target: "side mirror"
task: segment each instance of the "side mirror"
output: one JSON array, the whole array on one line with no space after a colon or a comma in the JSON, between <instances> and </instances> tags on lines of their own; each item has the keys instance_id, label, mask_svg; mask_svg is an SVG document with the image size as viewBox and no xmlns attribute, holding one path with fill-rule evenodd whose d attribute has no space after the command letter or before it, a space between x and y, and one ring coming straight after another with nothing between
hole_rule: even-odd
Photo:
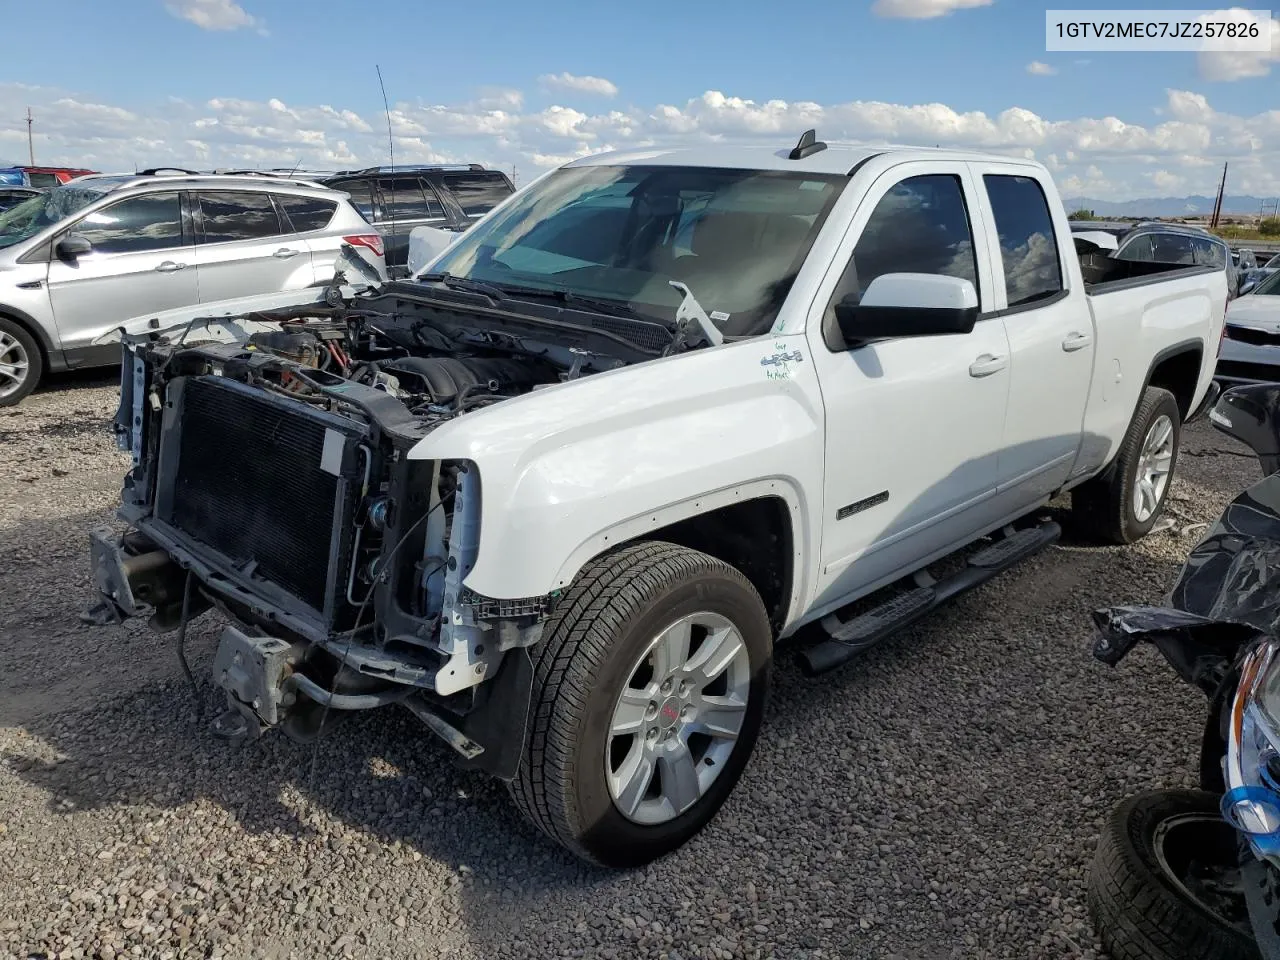
<instances>
[{"instance_id":1,"label":"side mirror","mask_svg":"<svg viewBox=\"0 0 1280 960\"><path fill-rule=\"evenodd\" d=\"M1264 474L1268 476L1280 470L1280 383L1258 383L1237 386L1224 390L1209 412L1209 419L1217 429L1249 446L1258 458Z\"/></svg>"},{"instance_id":2,"label":"side mirror","mask_svg":"<svg viewBox=\"0 0 1280 960\"><path fill-rule=\"evenodd\" d=\"M92 253L93 248L89 240L80 234L70 233L59 240L55 247L55 253L60 259L74 261L79 257Z\"/></svg>"},{"instance_id":3,"label":"side mirror","mask_svg":"<svg viewBox=\"0 0 1280 960\"><path fill-rule=\"evenodd\" d=\"M837 303L834 309L841 333L848 344L884 338L964 334L972 331L980 312L976 289L970 280L944 275L912 273L893 273L875 277L858 302L852 296Z\"/></svg>"},{"instance_id":4,"label":"side mirror","mask_svg":"<svg viewBox=\"0 0 1280 960\"><path fill-rule=\"evenodd\" d=\"M1240 285L1237 296L1242 296L1249 293L1257 286L1257 282L1250 280Z\"/></svg>"}]
</instances>

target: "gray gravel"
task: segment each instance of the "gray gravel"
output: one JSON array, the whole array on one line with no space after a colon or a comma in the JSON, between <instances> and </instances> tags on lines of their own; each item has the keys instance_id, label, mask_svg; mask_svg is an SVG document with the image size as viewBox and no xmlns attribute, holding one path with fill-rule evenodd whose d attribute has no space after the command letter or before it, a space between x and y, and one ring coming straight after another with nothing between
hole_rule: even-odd
<instances>
[{"instance_id":1,"label":"gray gravel","mask_svg":"<svg viewBox=\"0 0 1280 960\"><path fill-rule=\"evenodd\" d=\"M0 416L0 828L0 956L95 957L707 957L1028 958L1100 956L1083 904L1084 880L1100 820L1123 796L1148 787L1192 784L1204 704L1146 649L1114 671L1091 660L1089 611L1102 604L1158 600L1197 534L1182 527L1213 518L1231 495L1259 475L1256 464L1204 424L1189 429L1171 506L1178 526L1125 550L1060 545L826 679L806 681L784 652L764 732L749 771L719 817L699 839L664 861L630 874L588 870L543 840L517 816L500 785L453 770L447 751L406 714L390 711L350 719L314 750L272 737L233 751L209 735L176 666L171 639L135 625L91 630L75 621L88 596L86 529L110 516L126 461L113 447L108 426L117 395L109 373L60 381ZM205 679L217 625L209 617L192 630L190 644L206 710L217 702Z\"/></svg>"}]
</instances>

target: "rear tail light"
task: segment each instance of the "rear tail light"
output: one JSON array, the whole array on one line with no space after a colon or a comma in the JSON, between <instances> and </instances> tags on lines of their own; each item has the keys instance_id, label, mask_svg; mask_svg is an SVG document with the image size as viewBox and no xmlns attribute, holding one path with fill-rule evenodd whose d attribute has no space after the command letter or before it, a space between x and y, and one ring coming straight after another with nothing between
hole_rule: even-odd
<instances>
[{"instance_id":1,"label":"rear tail light","mask_svg":"<svg viewBox=\"0 0 1280 960\"><path fill-rule=\"evenodd\" d=\"M368 248L379 257L384 257L384 244L382 236L376 233L371 234L353 235L343 237L344 241L354 246Z\"/></svg>"}]
</instances>

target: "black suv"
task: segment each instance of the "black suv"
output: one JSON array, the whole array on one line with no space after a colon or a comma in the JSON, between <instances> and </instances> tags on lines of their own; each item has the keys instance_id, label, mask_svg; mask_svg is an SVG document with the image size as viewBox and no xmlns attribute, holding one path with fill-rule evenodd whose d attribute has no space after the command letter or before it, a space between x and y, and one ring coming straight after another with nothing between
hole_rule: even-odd
<instances>
[{"instance_id":1,"label":"black suv","mask_svg":"<svg viewBox=\"0 0 1280 960\"><path fill-rule=\"evenodd\" d=\"M352 203L384 237L386 265L391 276L403 275L407 269L409 234L414 227L427 226L460 232L515 191L511 180L501 171L489 170L478 164L461 165L395 165L339 172L321 180L324 185L350 194Z\"/></svg>"}]
</instances>

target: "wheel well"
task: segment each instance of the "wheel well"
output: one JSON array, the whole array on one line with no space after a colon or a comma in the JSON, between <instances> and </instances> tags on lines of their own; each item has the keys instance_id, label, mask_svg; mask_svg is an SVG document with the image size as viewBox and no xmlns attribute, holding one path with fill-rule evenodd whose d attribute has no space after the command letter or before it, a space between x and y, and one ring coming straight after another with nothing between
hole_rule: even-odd
<instances>
[{"instance_id":1,"label":"wheel well","mask_svg":"<svg viewBox=\"0 0 1280 960\"><path fill-rule=\"evenodd\" d=\"M1192 404L1201 369L1202 347L1192 347L1160 360L1153 370L1149 379L1149 385L1166 389L1174 395L1184 421L1192 412Z\"/></svg>"},{"instance_id":2,"label":"wheel well","mask_svg":"<svg viewBox=\"0 0 1280 960\"><path fill-rule=\"evenodd\" d=\"M786 502L781 497L763 497L725 506L647 533L645 539L663 540L708 554L736 568L749 579L761 597L776 631L786 619L791 594L793 573L793 539Z\"/></svg>"}]
</instances>

